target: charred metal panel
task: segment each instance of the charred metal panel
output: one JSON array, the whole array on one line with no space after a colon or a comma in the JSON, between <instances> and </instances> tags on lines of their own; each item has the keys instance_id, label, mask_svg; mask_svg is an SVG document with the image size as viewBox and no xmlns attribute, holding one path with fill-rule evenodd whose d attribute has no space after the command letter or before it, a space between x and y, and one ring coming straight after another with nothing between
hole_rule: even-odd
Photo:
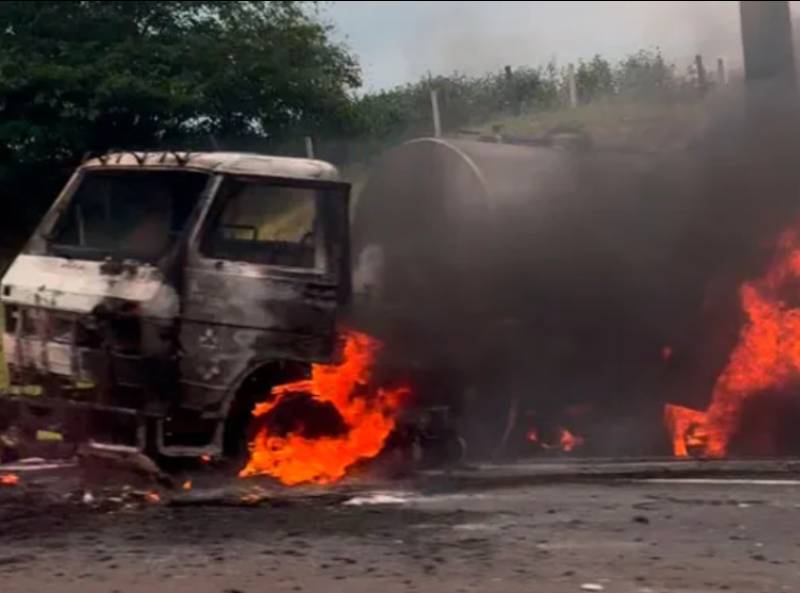
<instances>
[{"instance_id":1,"label":"charred metal panel","mask_svg":"<svg viewBox=\"0 0 800 593\"><path fill-rule=\"evenodd\" d=\"M348 217L347 186L343 184L320 184L320 188L335 190L325 197L319 211L321 231L316 244L316 264L311 268L299 269L203 256L200 250L204 230L202 222L190 241L184 274L180 333L182 398L186 407L209 410L222 405L246 374L262 363L279 360L318 362L329 361L335 355L337 314L345 294L349 293ZM205 217L218 205L209 204Z\"/></svg>"},{"instance_id":2,"label":"charred metal panel","mask_svg":"<svg viewBox=\"0 0 800 593\"><path fill-rule=\"evenodd\" d=\"M82 313L91 313L102 301L115 300L147 303L148 312L152 315L174 316L177 312L177 293L165 283L162 273L154 266L142 264L115 275L103 273L104 262L81 261L49 256L20 254L14 261L3 279L3 303L25 305Z\"/></svg>"},{"instance_id":3,"label":"charred metal panel","mask_svg":"<svg viewBox=\"0 0 800 593\"><path fill-rule=\"evenodd\" d=\"M42 385L43 396L37 398L39 407L107 411L156 419L156 440L165 455L219 447L224 419L236 386L263 364L278 361L329 362L336 352L336 320L339 307L348 300L350 289L349 256L348 185L338 182L338 173L330 164L304 159L287 159L237 154L125 153L87 162L71 180L38 228L23 254L16 259L2 281L2 300L8 311L3 341L13 379L19 384ZM91 256L52 249L54 227L67 212L71 197L91 170L190 170L213 173L173 243L161 256L147 264L116 252ZM224 178L242 175L293 188L313 188L318 202L313 222L314 258L297 268L206 257L199 250L204 224L219 199L218 193ZM183 447L171 437L170 418L197 418L199 432L212 434L211 443Z\"/></svg>"},{"instance_id":4,"label":"charred metal panel","mask_svg":"<svg viewBox=\"0 0 800 593\"><path fill-rule=\"evenodd\" d=\"M229 388L240 381L246 373L261 363L276 360L329 361L332 348L328 335L304 335L286 332L193 322L185 322L182 327L183 351L180 366L181 379L184 387L182 404L191 409L211 409L223 403Z\"/></svg>"},{"instance_id":5,"label":"charred metal panel","mask_svg":"<svg viewBox=\"0 0 800 593\"><path fill-rule=\"evenodd\" d=\"M222 262L212 270L193 270L187 286L187 302L183 316L186 320L212 319L221 324L314 335L330 334L333 329L333 314L337 306L335 284L321 282L314 278L275 278L260 274L254 266Z\"/></svg>"},{"instance_id":6,"label":"charred metal panel","mask_svg":"<svg viewBox=\"0 0 800 593\"><path fill-rule=\"evenodd\" d=\"M229 152L128 152L110 154L89 160L83 165L83 169L190 170L228 174L241 174L314 180L335 181L339 178L338 170L327 162L311 159Z\"/></svg>"}]
</instances>

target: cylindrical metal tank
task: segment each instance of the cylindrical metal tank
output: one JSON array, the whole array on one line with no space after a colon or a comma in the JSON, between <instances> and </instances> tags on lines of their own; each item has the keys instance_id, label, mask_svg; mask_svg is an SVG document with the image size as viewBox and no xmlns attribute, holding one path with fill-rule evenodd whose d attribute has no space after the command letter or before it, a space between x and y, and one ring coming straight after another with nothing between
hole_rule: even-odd
<instances>
[{"instance_id":1,"label":"cylindrical metal tank","mask_svg":"<svg viewBox=\"0 0 800 593\"><path fill-rule=\"evenodd\" d=\"M637 357L658 359L661 337L656 330L649 336L647 307L663 278L658 269L660 229L642 222L653 214L639 185L648 160L641 155L558 146L526 146L468 140L428 138L408 142L387 152L373 167L368 181L355 201L353 226L354 282L357 323L384 340L398 364L437 370L437 376L460 376L469 387L438 387L432 398L455 399L447 392L478 385L480 418L504 419L510 397L534 400L541 414L590 397L596 401L622 394L602 381L637 379L620 365L636 366Z\"/></svg>"},{"instance_id":2,"label":"cylindrical metal tank","mask_svg":"<svg viewBox=\"0 0 800 593\"><path fill-rule=\"evenodd\" d=\"M353 229L354 281L356 294L420 314L453 313L461 308L472 313L496 314L501 307L507 315L517 316L534 297L540 307L553 299L572 301L582 298L579 287L592 285L594 303L604 299L604 288L625 261L620 233L629 229L630 216L626 209L638 194L632 189L641 160L627 155L568 149L557 146L524 146L475 141L428 138L410 141L388 152L375 166L355 205Z\"/></svg>"},{"instance_id":3,"label":"cylindrical metal tank","mask_svg":"<svg viewBox=\"0 0 800 593\"><path fill-rule=\"evenodd\" d=\"M373 292L380 300L417 308L431 302L431 291L475 290L474 281L484 281L485 266L493 264L498 257L510 263L500 246L511 242L514 229L508 225L508 215L535 204L541 209L559 196L575 189L570 155L564 151L541 147L523 147L487 142L425 138L406 143L388 152L372 170L369 180L357 198L354 219L355 288L357 293ZM450 294L450 304L457 295Z\"/></svg>"}]
</instances>

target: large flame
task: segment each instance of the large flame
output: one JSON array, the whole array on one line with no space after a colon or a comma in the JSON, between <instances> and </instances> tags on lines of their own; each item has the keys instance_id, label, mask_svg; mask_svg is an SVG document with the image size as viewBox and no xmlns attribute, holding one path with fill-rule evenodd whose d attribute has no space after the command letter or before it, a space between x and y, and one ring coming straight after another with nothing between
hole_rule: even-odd
<instances>
[{"instance_id":1,"label":"large flame","mask_svg":"<svg viewBox=\"0 0 800 593\"><path fill-rule=\"evenodd\" d=\"M665 410L665 422L672 438L674 455L684 457L692 453L710 457L722 457L726 454L731 437L738 428L743 401L755 393L783 388L800 377L800 308L785 301L785 295L800 282L800 235L796 229L783 234L779 240L776 257L765 275L756 281L744 283L740 290L740 301L747 318L728 363L716 382L709 407L705 412L668 404Z\"/></svg>"},{"instance_id":2,"label":"large flame","mask_svg":"<svg viewBox=\"0 0 800 593\"><path fill-rule=\"evenodd\" d=\"M272 434L266 422L259 430L250 445L250 458L246 466L240 473L241 477L263 474L270 475L288 485L310 482L324 484L333 482L343 477L348 468L360 460L372 458L380 453L387 438L395 426L395 417L409 390L403 388L387 389L370 386L373 363L380 344L373 338L362 333L350 331L346 333L342 364L335 365L313 364L311 379L289 383L273 388L271 401L258 404L253 411L254 417L263 417L278 406L291 394L306 394L319 403L333 405L344 423L345 431L334 436L308 437L294 433L282 435Z\"/></svg>"}]
</instances>

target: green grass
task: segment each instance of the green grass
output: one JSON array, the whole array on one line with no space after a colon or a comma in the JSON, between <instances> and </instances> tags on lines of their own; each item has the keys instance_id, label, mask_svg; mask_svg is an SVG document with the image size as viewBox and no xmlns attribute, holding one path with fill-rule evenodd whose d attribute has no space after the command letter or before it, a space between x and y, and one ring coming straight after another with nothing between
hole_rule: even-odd
<instances>
[{"instance_id":1,"label":"green grass","mask_svg":"<svg viewBox=\"0 0 800 593\"><path fill-rule=\"evenodd\" d=\"M703 102L683 103L649 103L618 101L603 101L571 109L538 112L517 116L499 117L475 128L487 134L499 129L501 134L528 136L540 135L560 126L588 132L598 145L623 146L638 149L660 149L683 141L705 122L706 106Z\"/></svg>"}]
</instances>

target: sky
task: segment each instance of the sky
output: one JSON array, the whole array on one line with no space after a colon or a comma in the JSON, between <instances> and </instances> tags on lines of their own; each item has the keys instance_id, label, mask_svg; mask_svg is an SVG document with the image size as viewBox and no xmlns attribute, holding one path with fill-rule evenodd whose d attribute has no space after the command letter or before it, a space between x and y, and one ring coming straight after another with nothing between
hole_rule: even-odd
<instances>
[{"instance_id":1,"label":"sky","mask_svg":"<svg viewBox=\"0 0 800 593\"><path fill-rule=\"evenodd\" d=\"M683 68L700 52L710 66L720 56L734 69L741 66L738 1L682 2L453 2L341 1L329 3L323 13L335 27L338 39L344 41L359 57L363 70L366 91L382 89L417 80L428 73L447 74L455 71L474 74L500 69L504 66L540 66L555 58L560 65L599 54L614 61L640 49L660 48L665 57ZM793 13L798 14L797 6L793 6Z\"/></svg>"}]
</instances>

